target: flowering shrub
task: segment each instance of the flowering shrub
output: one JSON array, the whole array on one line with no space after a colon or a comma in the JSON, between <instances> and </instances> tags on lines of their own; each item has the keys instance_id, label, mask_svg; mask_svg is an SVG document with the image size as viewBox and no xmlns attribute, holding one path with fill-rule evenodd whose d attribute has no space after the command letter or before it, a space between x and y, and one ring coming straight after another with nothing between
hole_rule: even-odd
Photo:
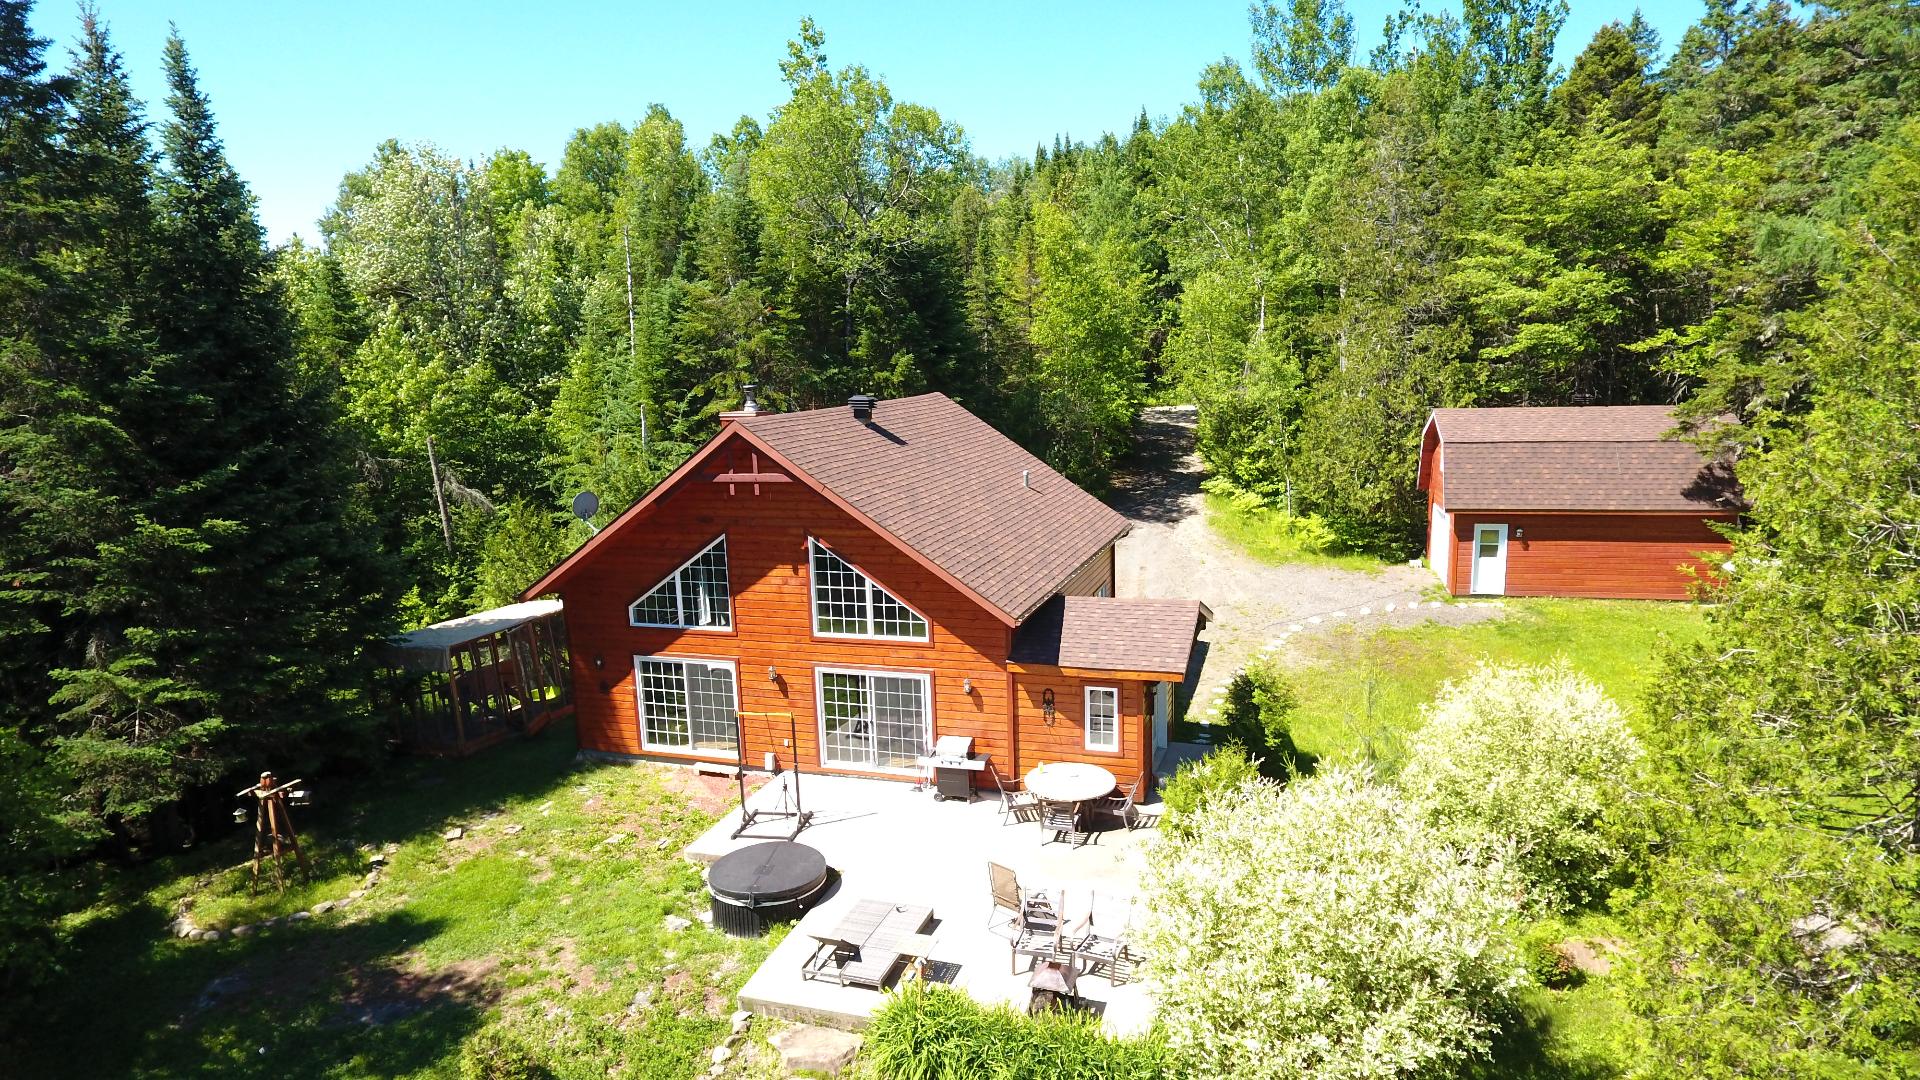
<instances>
[{"instance_id":1,"label":"flowering shrub","mask_svg":"<svg viewBox=\"0 0 1920 1080\"><path fill-rule=\"evenodd\" d=\"M1519 913L1522 881L1494 852L1455 848L1429 822L1417 807L1363 768L1336 766L1282 788L1256 782L1210 799L1193 811L1188 828L1168 835L1149 853L1144 926L1145 973L1161 998L1160 1020L1186 1074L1280 1080L1369 1080L1438 1072L1484 1050L1527 973L1509 932Z\"/></svg>"},{"instance_id":2,"label":"flowering shrub","mask_svg":"<svg viewBox=\"0 0 1920 1080\"><path fill-rule=\"evenodd\" d=\"M1409 762L1398 778L1403 791L1426 806L1429 819L1456 844L1473 844L1497 838L1512 842L1517 866L1548 905L1589 900L1620 860L1621 847L1604 826L1603 814L1624 800L1643 751L1616 704L1594 683L1562 663L1547 667L1481 667L1462 679L1445 685L1425 710L1425 723L1408 740Z\"/></svg>"},{"instance_id":3,"label":"flowering shrub","mask_svg":"<svg viewBox=\"0 0 1920 1080\"><path fill-rule=\"evenodd\" d=\"M1201 758L1183 762L1159 789L1166 816L1161 826L1169 831L1184 830L1196 811L1216 796L1233 793L1249 783L1261 779L1258 766L1238 743L1229 743L1211 751Z\"/></svg>"}]
</instances>

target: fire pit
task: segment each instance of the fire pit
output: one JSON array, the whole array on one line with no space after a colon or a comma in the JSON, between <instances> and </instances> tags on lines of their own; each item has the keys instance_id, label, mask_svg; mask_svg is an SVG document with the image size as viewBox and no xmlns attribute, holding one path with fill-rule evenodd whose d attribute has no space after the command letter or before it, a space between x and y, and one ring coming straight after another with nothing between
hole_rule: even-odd
<instances>
[{"instance_id":1,"label":"fire pit","mask_svg":"<svg viewBox=\"0 0 1920 1080\"><path fill-rule=\"evenodd\" d=\"M712 898L711 910L714 927L737 937L764 936L772 924L797 919L810 907L828 883L829 871L822 853L806 845L785 841L754 844L721 858L708 869L707 879Z\"/></svg>"}]
</instances>

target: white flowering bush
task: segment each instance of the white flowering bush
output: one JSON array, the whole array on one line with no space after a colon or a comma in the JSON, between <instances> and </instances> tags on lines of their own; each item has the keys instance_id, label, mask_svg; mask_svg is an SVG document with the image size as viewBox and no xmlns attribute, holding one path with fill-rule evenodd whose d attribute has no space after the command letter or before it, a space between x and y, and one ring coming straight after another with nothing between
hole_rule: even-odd
<instances>
[{"instance_id":1,"label":"white flowering bush","mask_svg":"<svg viewBox=\"0 0 1920 1080\"><path fill-rule=\"evenodd\" d=\"M1522 882L1495 851L1455 848L1411 802L1363 768L1337 766L1280 788L1256 781L1198 807L1187 831L1165 837L1149 852L1142 942L1169 1043L1192 1075L1337 1080L1428 1075L1485 1050L1516 990L1526 983L1525 966L1510 938L1520 910Z\"/></svg>"},{"instance_id":2,"label":"white flowering bush","mask_svg":"<svg viewBox=\"0 0 1920 1080\"><path fill-rule=\"evenodd\" d=\"M1544 904L1581 903L1595 894L1622 857L1621 846L1605 826L1603 814L1626 798L1644 752L1619 708L1596 684L1563 663L1545 667L1481 666L1464 678L1445 685L1425 710L1425 722L1407 740L1408 763L1398 778L1402 790L1425 805L1430 820L1456 843L1469 844L1504 838L1514 846L1516 864Z\"/></svg>"}]
</instances>

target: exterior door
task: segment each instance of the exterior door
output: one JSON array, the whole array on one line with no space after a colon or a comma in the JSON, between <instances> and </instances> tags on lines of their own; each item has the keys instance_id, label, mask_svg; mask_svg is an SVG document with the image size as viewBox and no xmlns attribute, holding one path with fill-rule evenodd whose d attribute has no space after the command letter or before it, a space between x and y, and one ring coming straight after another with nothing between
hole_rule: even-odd
<instances>
[{"instance_id":1,"label":"exterior door","mask_svg":"<svg viewBox=\"0 0 1920 1080\"><path fill-rule=\"evenodd\" d=\"M1507 524L1476 524L1474 529L1470 591L1475 594L1492 595L1505 595L1508 529Z\"/></svg>"},{"instance_id":2,"label":"exterior door","mask_svg":"<svg viewBox=\"0 0 1920 1080\"><path fill-rule=\"evenodd\" d=\"M1450 517L1445 508L1435 502L1430 505L1430 530L1428 556L1430 569L1438 576L1442 584L1450 590L1454 587L1450 581L1451 561L1450 556L1454 549Z\"/></svg>"},{"instance_id":3,"label":"exterior door","mask_svg":"<svg viewBox=\"0 0 1920 1080\"><path fill-rule=\"evenodd\" d=\"M1151 705L1153 721L1153 747L1156 753L1169 745L1170 711L1173 685L1165 680L1150 684L1152 701Z\"/></svg>"}]
</instances>

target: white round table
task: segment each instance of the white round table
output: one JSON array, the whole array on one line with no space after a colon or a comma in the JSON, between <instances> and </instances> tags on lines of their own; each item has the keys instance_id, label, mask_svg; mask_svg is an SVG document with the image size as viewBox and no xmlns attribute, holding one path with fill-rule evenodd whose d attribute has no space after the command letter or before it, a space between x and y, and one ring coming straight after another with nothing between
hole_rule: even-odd
<instances>
[{"instance_id":1,"label":"white round table","mask_svg":"<svg viewBox=\"0 0 1920 1080\"><path fill-rule=\"evenodd\" d=\"M1109 770L1095 765L1075 762L1057 762L1042 765L1030 770L1025 777L1026 788L1042 800L1077 803L1094 800L1110 794L1116 786L1116 779Z\"/></svg>"}]
</instances>

